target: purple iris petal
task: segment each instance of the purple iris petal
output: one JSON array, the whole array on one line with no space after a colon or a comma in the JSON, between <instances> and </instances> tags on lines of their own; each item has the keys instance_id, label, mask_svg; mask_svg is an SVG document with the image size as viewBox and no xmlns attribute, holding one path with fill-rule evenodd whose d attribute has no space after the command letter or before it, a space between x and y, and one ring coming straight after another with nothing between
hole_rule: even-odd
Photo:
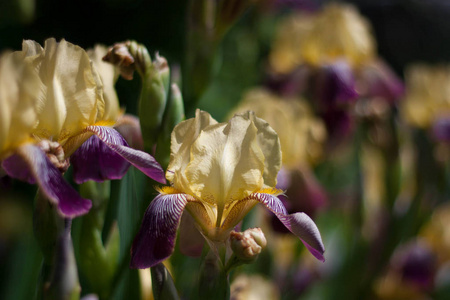
<instances>
[{"instance_id":1,"label":"purple iris petal","mask_svg":"<svg viewBox=\"0 0 450 300\"><path fill-rule=\"evenodd\" d=\"M334 106L351 102L357 98L358 94L355 89L355 80L350 66L345 61L341 60L332 64L323 66L319 69L315 83L316 90L315 93L321 107L320 111L327 110L330 106Z\"/></svg>"},{"instance_id":2,"label":"purple iris petal","mask_svg":"<svg viewBox=\"0 0 450 300\"><path fill-rule=\"evenodd\" d=\"M439 141L444 142L450 142L450 117L446 117L448 118L441 118L434 122L433 127L433 134L435 138Z\"/></svg>"},{"instance_id":3,"label":"purple iris petal","mask_svg":"<svg viewBox=\"0 0 450 300\"><path fill-rule=\"evenodd\" d=\"M186 194L160 194L151 202L146 211L139 231L134 240L131 251L131 257L130 268L136 268L143 269L154 266L169 257L173 251L176 238L177 229L184 209L188 201Z\"/></svg>"},{"instance_id":4,"label":"purple iris petal","mask_svg":"<svg viewBox=\"0 0 450 300\"><path fill-rule=\"evenodd\" d=\"M140 170L145 174L156 181L163 183L167 182L165 181L164 171L160 165L152 156L145 152L133 149L123 144L124 140L117 131L112 128L108 127L98 126L88 126L86 131L90 131L96 134L108 147L121 156L134 166Z\"/></svg>"},{"instance_id":5,"label":"purple iris petal","mask_svg":"<svg viewBox=\"0 0 450 300\"><path fill-rule=\"evenodd\" d=\"M282 96L286 97L290 97L299 95L305 92L308 87L311 73L311 68L309 65L303 64L289 74L282 74L274 73L270 74L266 80L265 85L271 90Z\"/></svg>"},{"instance_id":6,"label":"purple iris petal","mask_svg":"<svg viewBox=\"0 0 450 300\"><path fill-rule=\"evenodd\" d=\"M361 71L361 79L362 79L360 83L362 92L364 96L371 97L380 97L384 99L390 103L394 103L403 95L404 91L404 86L402 82L390 68L385 63L380 60L376 61L363 67Z\"/></svg>"},{"instance_id":7,"label":"purple iris petal","mask_svg":"<svg viewBox=\"0 0 450 300\"><path fill-rule=\"evenodd\" d=\"M57 206L59 211L63 216L72 218L84 214L88 212L92 204L90 200L82 198L73 187L66 182L59 171L50 161L42 150L38 147L34 145L28 144L19 148L16 154L3 161L2 165L5 171L12 177L33 183L34 182L38 184L40 189L49 200Z\"/></svg>"},{"instance_id":8,"label":"purple iris petal","mask_svg":"<svg viewBox=\"0 0 450 300\"><path fill-rule=\"evenodd\" d=\"M405 89L403 83L393 71L381 60L377 60L377 61L365 66L361 70L361 79L362 79L360 83L362 92L364 96L371 97L380 97L391 103L397 102L403 94Z\"/></svg>"},{"instance_id":9,"label":"purple iris petal","mask_svg":"<svg viewBox=\"0 0 450 300\"><path fill-rule=\"evenodd\" d=\"M257 200L263 204L276 215L283 224L294 234L299 237L308 250L318 259L322 261L325 261L323 254L325 250L321 238L320 233L317 227L310 217L304 213L287 214L286 210L281 201L274 195L262 193L253 193L248 198Z\"/></svg>"},{"instance_id":10,"label":"purple iris petal","mask_svg":"<svg viewBox=\"0 0 450 300\"><path fill-rule=\"evenodd\" d=\"M74 169L74 181L79 184L80 184L89 180L100 181L111 179L120 179L124 176L130 165L127 161L105 144L96 135L92 136L77 149L70 157L71 163ZM118 137L117 142L124 146L128 146L126 142L122 137Z\"/></svg>"}]
</instances>

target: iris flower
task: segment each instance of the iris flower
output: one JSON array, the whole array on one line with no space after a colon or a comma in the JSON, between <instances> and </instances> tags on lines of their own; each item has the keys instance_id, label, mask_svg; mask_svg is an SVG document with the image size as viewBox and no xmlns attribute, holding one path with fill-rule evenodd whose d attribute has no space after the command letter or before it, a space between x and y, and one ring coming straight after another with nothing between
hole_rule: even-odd
<instances>
[{"instance_id":1,"label":"iris flower","mask_svg":"<svg viewBox=\"0 0 450 300\"><path fill-rule=\"evenodd\" d=\"M170 162L165 176L172 184L159 190L160 194L151 202L144 216L140 230L135 239L132 248L131 268L145 268L153 266L170 256L173 251L177 230L183 211L186 209L194 219L200 232L210 244L225 243L231 231L257 203L261 203L274 213L289 230L299 237L311 253L320 260L324 260L324 249L318 229L312 220L304 213L287 214L285 207L277 197L283 192L275 188L277 175L281 165L281 153L279 139L275 131L263 120L258 118L251 112L236 115L226 123L217 123L208 113L197 110L195 118L189 119L177 125L172 133Z\"/></svg>"},{"instance_id":2,"label":"iris flower","mask_svg":"<svg viewBox=\"0 0 450 300\"><path fill-rule=\"evenodd\" d=\"M115 155L102 155L96 159L85 162L90 167L108 166L105 172L112 174L123 171L122 159L126 160L150 177L161 182L165 182L162 169L158 163L149 154L130 148L120 134L111 127L114 123L105 113L108 107L105 103L103 86L100 76L86 53L82 48L62 40L58 43L53 39L47 39L44 48L34 41L24 41L22 51L15 52L13 56L30 71L25 74L17 74L15 83L2 74L2 93L8 93L0 99L3 112L12 114L11 122L7 125L2 114L2 147L9 151L4 154L2 166L10 176L33 183L37 183L48 199L58 207L58 211L65 217L74 217L85 213L90 209L91 201L82 198L63 179L60 171L52 163L48 157L64 163L91 135L96 135L105 147L113 151ZM50 145L58 145L56 155L46 154L35 144L50 141ZM26 125L21 142L14 142L16 132ZM28 115L14 108L21 107ZM5 135L6 129L15 133ZM98 147L92 147L98 153Z\"/></svg>"},{"instance_id":3,"label":"iris flower","mask_svg":"<svg viewBox=\"0 0 450 300\"><path fill-rule=\"evenodd\" d=\"M329 3L317 12L310 14L293 15L282 22L275 38L274 44L269 58L272 73L267 83L275 90L284 96L291 96L301 94L309 95L316 110L325 121L331 140L336 137L340 140L351 132L354 120L349 110L355 101L359 99L374 99L383 101L389 104L395 103L403 93L403 84L390 68L377 56L375 40L372 35L369 22L351 4Z\"/></svg>"}]
</instances>

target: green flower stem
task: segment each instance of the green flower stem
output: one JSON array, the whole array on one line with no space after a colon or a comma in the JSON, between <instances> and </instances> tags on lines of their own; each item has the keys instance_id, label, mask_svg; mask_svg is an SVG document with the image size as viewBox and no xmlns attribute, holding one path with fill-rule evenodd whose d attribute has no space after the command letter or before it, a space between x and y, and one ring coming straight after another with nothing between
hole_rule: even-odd
<instances>
[{"instance_id":1,"label":"green flower stem","mask_svg":"<svg viewBox=\"0 0 450 300\"><path fill-rule=\"evenodd\" d=\"M101 299L109 299L111 292L112 284L117 267L119 251L119 232L117 226L113 226L109 236L104 246L102 239L102 233L104 222L104 216L110 193L110 181L98 183L91 181L82 184L80 188L80 192L83 197L90 198L93 202L93 206L89 213L83 217L81 226L80 249L80 266L81 270L89 282L92 289Z\"/></svg>"},{"instance_id":2,"label":"green flower stem","mask_svg":"<svg viewBox=\"0 0 450 300\"><path fill-rule=\"evenodd\" d=\"M170 96L166 106L166 110L163 121L160 134L158 136L157 146L156 150L155 155L156 160L160 163L164 170L166 169L169 163L170 155L171 133L174 127L184 119L184 110L183 99L180 90L176 84L172 84Z\"/></svg>"},{"instance_id":3,"label":"green flower stem","mask_svg":"<svg viewBox=\"0 0 450 300\"><path fill-rule=\"evenodd\" d=\"M34 233L43 254L43 263L37 289L37 299L60 299L64 300L79 299L80 295L80 288L77 269L71 237L71 219L65 218L59 215L55 207L38 191L35 201L35 207L33 219L33 225Z\"/></svg>"},{"instance_id":4,"label":"green flower stem","mask_svg":"<svg viewBox=\"0 0 450 300\"><path fill-rule=\"evenodd\" d=\"M222 262L214 251L210 250L204 259L201 268L199 284L199 297L198 299L202 300L215 299L219 300L224 299L229 299L230 295L230 291L229 278L228 273Z\"/></svg>"},{"instance_id":5,"label":"green flower stem","mask_svg":"<svg viewBox=\"0 0 450 300\"><path fill-rule=\"evenodd\" d=\"M169 91L170 71L167 62L164 58L157 55L155 61L152 62L151 58L145 46L134 42L130 42L128 48L131 55L135 58L136 68L142 80L142 86L139 101L139 116L144 143L144 150L149 153L153 154L153 147L157 139L160 130Z\"/></svg>"},{"instance_id":6,"label":"green flower stem","mask_svg":"<svg viewBox=\"0 0 450 300\"><path fill-rule=\"evenodd\" d=\"M50 281L45 288L44 293L44 299L53 300L75 300L80 298L81 288L78 279L78 273L71 236L71 226L72 220L68 218L64 220L65 226L63 232L59 235L56 247L54 265L51 276Z\"/></svg>"}]
</instances>

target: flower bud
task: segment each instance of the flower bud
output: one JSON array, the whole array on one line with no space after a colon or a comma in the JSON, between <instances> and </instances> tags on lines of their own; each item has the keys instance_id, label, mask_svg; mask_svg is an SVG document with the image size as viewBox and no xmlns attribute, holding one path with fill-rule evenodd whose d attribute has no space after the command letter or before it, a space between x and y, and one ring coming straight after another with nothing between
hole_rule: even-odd
<instances>
[{"instance_id":1,"label":"flower bud","mask_svg":"<svg viewBox=\"0 0 450 300\"><path fill-rule=\"evenodd\" d=\"M235 255L240 259L246 261L250 261L255 259L267 244L264 234L260 228L252 228L246 230L243 232L238 232L232 231L230 234L230 241L231 247Z\"/></svg>"}]
</instances>

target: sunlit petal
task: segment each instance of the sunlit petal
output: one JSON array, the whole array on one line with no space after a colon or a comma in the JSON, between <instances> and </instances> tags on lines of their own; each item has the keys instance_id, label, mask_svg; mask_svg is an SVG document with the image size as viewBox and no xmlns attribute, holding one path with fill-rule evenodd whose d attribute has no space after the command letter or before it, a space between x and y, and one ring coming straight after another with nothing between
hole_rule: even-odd
<instances>
[{"instance_id":1,"label":"sunlit petal","mask_svg":"<svg viewBox=\"0 0 450 300\"><path fill-rule=\"evenodd\" d=\"M64 40L58 42L54 39L48 39L45 43L44 49L38 44L32 41L24 41L22 53L26 58L36 69L43 84L44 95L40 99L39 105L42 110L39 116L39 123L34 133L40 138L55 140L63 144L67 138L79 132L88 125L92 124L104 114L104 104L102 87L99 83L98 74L93 68L87 54L83 49Z\"/></svg>"},{"instance_id":2,"label":"sunlit petal","mask_svg":"<svg viewBox=\"0 0 450 300\"><path fill-rule=\"evenodd\" d=\"M212 118L207 112L197 110L195 118L189 119L178 124L174 129L171 135L171 153L170 162L166 174L166 178L170 181L174 183L174 187L187 193L191 193L188 180L186 178L184 171L190 160L190 152L192 143L196 140L201 131L209 125L217 124L217 121Z\"/></svg>"},{"instance_id":3,"label":"sunlit petal","mask_svg":"<svg viewBox=\"0 0 450 300\"><path fill-rule=\"evenodd\" d=\"M19 148L16 154L9 157L3 161L2 165L4 169L10 176L33 183L35 182L39 185L40 189L49 200L58 207L59 212L66 217L75 217L87 213L91 207L92 204L90 200L82 198L75 190L75 189L66 182L59 171L49 160L42 150L38 147L30 143Z\"/></svg>"},{"instance_id":4,"label":"sunlit petal","mask_svg":"<svg viewBox=\"0 0 450 300\"><path fill-rule=\"evenodd\" d=\"M251 120L242 116L236 116L228 122L209 126L202 131L191 147L191 160L185 172L190 184L191 189L196 197L212 204L217 204L219 212L229 202L244 198L254 191L263 188L264 156L257 140L257 128Z\"/></svg>"},{"instance_id":5,"label":"sunlit petal","mask_svg":"<svg viewBox=\"0 0 450 300\"><path fill-rule=\"evenodd\" d=\"M32 68L26 64L14 53L3 53L0 59L0 160L13 152L13 150L30 139L30 134L37 123L39 110L38 105L38 100L41 95L40 85L41 85L39 78Z\"/></svg>"}]
</instances>

